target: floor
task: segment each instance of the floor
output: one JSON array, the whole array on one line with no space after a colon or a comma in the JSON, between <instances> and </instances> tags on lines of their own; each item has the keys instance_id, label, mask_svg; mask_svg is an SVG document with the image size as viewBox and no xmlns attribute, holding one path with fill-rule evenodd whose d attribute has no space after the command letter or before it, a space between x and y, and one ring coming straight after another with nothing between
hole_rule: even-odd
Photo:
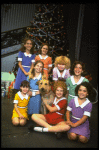
<instances>
[{"instance_id":1,"label":"floor","mask_svg":"<svg viewBox=\"0 0 99 150\"><path fill-rule=\"evenodd\" d=\"M1 147L4 148L97 148L98 146L98 103L94 104L93 103L93 108L91 118L89 118L90 123L90 127L91 133L90 139L87 144L83 144L77 141L71 141L67 138L67 134L65 133L63 133L63 135L61 139L57 139L55 135L55 133L47 133L33 132L29 132L28 127L29 125L33 123L30 119L24 127L16 127L12 125L11 120L12 113L13 107L13 103L11 99L7 99L7 97L4 98L2 98L1 103Z\"/></svg>"}]
</instances>

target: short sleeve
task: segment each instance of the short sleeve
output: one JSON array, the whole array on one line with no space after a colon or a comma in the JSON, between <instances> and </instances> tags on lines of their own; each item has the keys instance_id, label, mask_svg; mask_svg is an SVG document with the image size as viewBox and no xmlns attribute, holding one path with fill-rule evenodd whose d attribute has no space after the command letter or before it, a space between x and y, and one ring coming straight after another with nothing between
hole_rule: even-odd
<instances>
[{"instance_id":1,"label":"short sleeve","mask_svg":"<svg viewBox=\"0 0 99 150\"><path fill-rule=\"evenodd\" d=\"M91 116L92 107L92 103L88 103L84 108L84 114L82 115L85 115L89 117Z\"/></svg>"},{"instance_id":2,"label":"short sleeve","mask_svg":"<svg viewBox=\"0 0 99 150\"><path fill-rule=\"evenodd\" d=\"M31 62L34 63L35 61L35 55L32 55L32 59Z\"/></svg>"},{"instance_id":3,"label":"short sleeve","mask_svg":"<svg viewBox=\"0 0 99 150\"><path fill-rule=\"evenodd\" d=\"M68 111L72 111L72 110L74 99L71 99L71 100L68 105L67 108Z\"/></svg>"},{"instance_id":4,"label":"short sleeve","mask_svg":"<svg viewBox=\"0 0 99 150\"><path fill-rule=\"evenodd\" d=\"M52 59L53 58L49 57L49 63L48 67L52 67Z\"/></svg>"},{"instance_id":5,"label":"short sleeve","mask_svg":"<svg viewBox=\"0 0 99 150\"><path fill-rule=\"evenodd\" d=\"M38 55L36 56L35 57L35 62L40 59L37 58L39 58Z\"/></svg>"},{"instance_id":6,"label":"short sleeve","mask_svg":"<svg viewBox=\"0 0 99 150\"><path fill-rule=\"evenodd\" d=\"M14 104L18 104L18 94L16 92L15 97L13 101Z\"/></svg>"},{"instance_id":7,"label":"short sleeve","mask_svg":"<svg viewBox=\"0 0 99 150\"><path fill-rule=\"evenodd\" d=\"M83 82L89 82L89 80L85 78L84 77Z\"/></svg>"},{"instance_id":8,"label":"short sleeve","mask_svg":"<svg viewBox=\"0 0 99 150\"><path fill-rule=\"evenodd\" d=\"M20 50L18 56L18 61L22 61L23 55L23 54Z\"/></svg>"},{"instance_id":9,"label":"short sleeve","mask_svg":"<svg viewBox=\"0 0 99 150\"><path fill-rule=\"evenodd\" d=\"M67 73L65 74L67 74L67 78L70 77L70 69L67 69Z\"/></svg>"},{"instance_id":10,"label":"short sleeve","mask_svg":"<svg viewBox=\"0 0 99 150\"><path fill-rule=\"evenodd\" d=\"M58 79L56 67L54 68L53 69L53 80L57 81Z\"/></svg>"},{"instance_id":11,"label":"short sleeve","mask_svg":"<svg viewBox=\"0 0 99 150\"><path fill-rule=\"evenodd\" d=\"M62 100L55 106L59 109L57 110L60 110L65 107L66 109L67 105L67 100Z\"/></svg>"},{"instance_id":12,"label":"short sleeve","mask_svg":"<svg viewBox=\"0 0 99 150\"><path fill-rule=\"evenodd\" d=\"M68 91L70 86L69 82L70 78L69 76L66 80L67 89Z\"/></svg>"}]
</instances>

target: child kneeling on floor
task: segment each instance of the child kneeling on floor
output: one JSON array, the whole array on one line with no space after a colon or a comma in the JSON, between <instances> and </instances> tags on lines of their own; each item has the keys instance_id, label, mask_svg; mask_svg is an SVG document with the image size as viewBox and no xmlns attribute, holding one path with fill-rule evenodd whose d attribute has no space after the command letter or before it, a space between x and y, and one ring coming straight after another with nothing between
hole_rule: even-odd
<instances>
[{"instance_id":1,"label":"child kneeling on floor","mask_svg":"<svg viewBox=\"0 0 99 150\"><path fill-rule=\"evenodd\" d=\"M92 96L93 89L91 84L87 82L82 82L82 83L78 85L75 89L75 92L77 96L75 96L75 98L70 101L68 106L67 107L66 117L67 119L66 123L71 126L71 128L68 132L68 138L71 140L76 140L78 138L80 142L84 143L88 142L88 141L90 137L90 133L88 117L92 116L91 115L92 107L92 103L88 100L91 99L91 94ZM71 117L70 118L70 113L72 113Z\"/></svg>"},{"instance_id":2,"label":"child kneeling on floor","mask_svg":"<svg viewBox=\"0 0 99 150\"><path fill-rule=\"evenodd\" d=\"M19 125L24 126L26 124L26 120L30 120L28 119L27 108L27 107L30 97L27 93L29 92L30 86L28 81L24 80L23 82L22 80L20 87L20 91L15 94L15 97L13 103L14 103L14 107L12 117L12 124L16 126Z\"/></svg>"},{"instance_id":3,"label":"child kneeling on floor","mask_svg":"<svg viewBox=\"0 0 99 150\"><path fill-rule=\"evenodd\" d=\"M66 131L70 129L70 126L66 124L66 122L64 120L64 115L66 111L67 103L67 101L65 97L64 96L66 95L67 89L66 83L63 81L62 81L59 80L54 83L54 87L53 89L55 93L56 96L52 105L53 106L48 105L45 101L45 105L49 111L49 113L45 115L41 114L33 114L31 117L31 119L39 125L43 127L37 127L31 126L27 129L36 131L41 132L61 132Z\"/></svg>"}]
</instances>

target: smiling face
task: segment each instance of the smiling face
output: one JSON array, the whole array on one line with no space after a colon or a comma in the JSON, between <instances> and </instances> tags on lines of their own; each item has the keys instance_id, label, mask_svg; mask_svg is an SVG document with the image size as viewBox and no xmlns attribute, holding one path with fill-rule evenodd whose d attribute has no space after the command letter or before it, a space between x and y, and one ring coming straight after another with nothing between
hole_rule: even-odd
<instances>
[{"instance_id":1,"label":"smiling face","mask_svg":"<svg viewBox=\"0 0 99 150\"><path fill-rule=\"evenodd\" d=\"M26 95L24 94L27 94L29 91L29 87L25 86L22 86L20 87L22 94Z\"/></svg>"},{"instance_id":2,"label":"smiling face","mask_svg":"<svg viewBox=\"0 0 99 150\"><path fill-rule=\"evenodd\" d=\"M48 46L46 45L44 45L41 50L42 54L45 55L47 54L48 50Z\"/></svg>"},{"instance_id":3,"label":"smiling face","mask_svg":"<svg viewBox=\"0 0 99 150\"><path fill-rule=\"evenodd\" d=\"M60 71L64 71L65 67L65 65L59 64L57 66Z\"/></svg>"},{"instance_id":4,"label":"smiling face","mask_svg":"<svg viewBox=\"0 0 99 150\"><path fill-rule=\"evenodd\" d=\"M82 68L83 67L79 64L77 64L74 69L74 73L76 76L80 76L83 71Z\"/></svg>"},{"instance_id":5,"label":"smiling face","mask_svg":"<svg viewBox=\"0 0 99 150\"><path fill-rule=\"evenodd\" d=\"M35 68L35 72L37 73L41 73L43 69L43 64L41 63L37 63L34 68Z\"/></svg>"},{"instance_id":6,"label":"smiling face","mask_svg":"<svg viewBox=\"0 0 99 150\"><path fill-rule=\"evenodd\" d=\"M86 87L81 85L78 90L78 96L80 99L84 99L88 96L88 92Z\"/></svg>"},{"instance_id":7,"label":"smiling face","mask_svg":"<svg viewBox=\"0 0 99 150\"><path fill-rule=\"evenodd\" d=\"M57 99L59 99L63 97L63 88L61 87L57 87L56 91L56 95Z\"/></svg>"},{"instance_id":8,"label":"smiling face","mask_svg":"<svg viewBox=\"0 0 99 150\"><path fill-rule=\"evenodd\" d=\"M24 43L24 47L26 48L26 50L30 51L32 47L32 41L30 40L27 40L25 45Z\"/></svg>"}]
</instances>

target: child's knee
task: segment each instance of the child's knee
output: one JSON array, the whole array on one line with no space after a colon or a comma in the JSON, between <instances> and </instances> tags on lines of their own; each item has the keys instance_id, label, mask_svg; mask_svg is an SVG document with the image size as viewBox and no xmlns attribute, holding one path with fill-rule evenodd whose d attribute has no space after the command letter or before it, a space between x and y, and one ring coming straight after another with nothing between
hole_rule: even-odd
<instances>
[{"instance_id":1,"label":"child's knee","mask_svg":"<svg viewBox=\"0 0 99 150\"><path fill-rule=\"evenodd\" d=\"M12 120L12 124L16 126L20 124L18 123L20 123L18 118L13 118Z\"/></svg>"},{"instance_id":2,"label":"child's knee","mask_svg":"<svg viewBox=\"0 0 99 150\"><path fill-rule=\"evenodd\" d=\"M77 138L77 134L73 133L68 133L68 138L71 140L76 140Z\"/></svg>"},{"instance_id":3,"label":"child's knee","mask_svg":"<svg viewBox=\"0 0 99 150\"><path fill-rule=\"evenodd\" d=\"M23 126L26 124L26 119L20 119L20 125Z\"/></svg>"},{"instance_id":4,"label":"child's knee","mask_svg":"<svg viewBox=\"0 0 99 150\"><path fill-rule=\"evenodd\" d=\"M31 119L34 120L36 116L36 114L32 114Z\"/></svg>"},{"instance_id":5,"label":"child's knee","mask_svg":"<svg viewBox=\"0 0 99 150\"><path fill-rule=\"evenodd\" d=\"M83 143L87 143L88 141L88 140L85 136L79 135L79 141Z\"/></svg>"}]
</instances>

